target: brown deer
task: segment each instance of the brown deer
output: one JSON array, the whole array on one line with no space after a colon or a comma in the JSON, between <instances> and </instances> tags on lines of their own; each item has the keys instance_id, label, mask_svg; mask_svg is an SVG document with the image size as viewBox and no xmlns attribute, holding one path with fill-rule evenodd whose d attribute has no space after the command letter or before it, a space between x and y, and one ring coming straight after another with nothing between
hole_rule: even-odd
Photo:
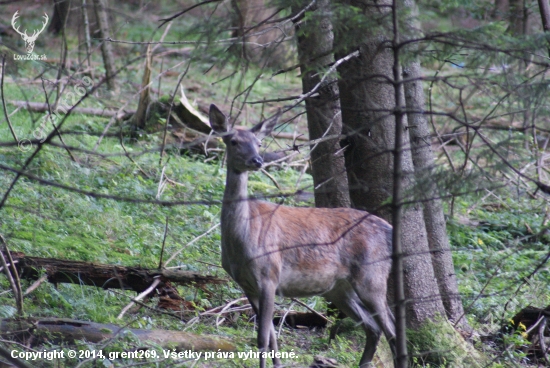
<instances>
[{"instance_id":1,"label":"brown deer","mask_svg":"<svg viewBox=\"0 0 550 368\"><path fill-rule=\"evenodd\" d=\"M395 341L394 318L386 302L387 282L391 267L392 227L384 220L366 212L347 208L328 209L324 208L302 208L290 207L248 198L247 193L248 172L261 169L263 162L259 150L261 140L270 133L279 119L280 113L248 130L229 128L227 118L215 105L210 105L209 116L211 127L223 140L226 145L227 175L221 215L222 247L222 266L242 288L257 316L258 326L258 347L260 351L260 367L265 367L266 360L262 353L270 352L275 366L280 366L280 359L274 355L278 351L274 327L272 323L275 295L290 297L307 297L319 294L332 302L347 315L363 326L367 336L366 346L360 361L360 367L366 367L373 358L381 333L385 334L395 356Z\"/></svg>"}]
</instances>

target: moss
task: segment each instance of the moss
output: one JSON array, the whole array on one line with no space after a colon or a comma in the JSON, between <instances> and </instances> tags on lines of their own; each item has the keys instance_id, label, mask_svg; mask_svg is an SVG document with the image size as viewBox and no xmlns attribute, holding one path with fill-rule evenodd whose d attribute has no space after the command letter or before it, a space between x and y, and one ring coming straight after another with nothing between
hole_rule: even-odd
<instances>
[{"instance_id":1,"label":"moss","mask_svg":"<svg viewBox=\"0 0 550 368\"><path fill-rule=\"evenodd\" d=\"M425 322L421 327L415 330L408 330L408 350L409 354L412 358L411 366L442 367L480 367L485 366L486 360L484 356L479 352L458 333L448 321L441 319Z\"/></svg>"}]
</instances>

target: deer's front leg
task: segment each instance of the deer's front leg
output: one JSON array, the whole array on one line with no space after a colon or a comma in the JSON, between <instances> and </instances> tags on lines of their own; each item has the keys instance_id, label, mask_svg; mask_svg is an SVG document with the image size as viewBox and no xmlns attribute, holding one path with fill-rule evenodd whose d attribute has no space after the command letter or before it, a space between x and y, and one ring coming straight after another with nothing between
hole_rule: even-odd
<instances>
[{"instance_id":1,"label":"deer's front leg","mask_svg":"<svg viewBox=\"0 0 550 368\"><path fill-rule=\"evenodd\" d=\"M246 295L253 309L256 316L256 320L257 320L259 325L260 316L259 307L259 297L254 297L246 293ZM269 348L274 351L278 351L278 347L276 337L276 332L274 327L272 323L271 323L269 343ZM274 356L273 361L275 367L281 366L280 358Z\"/></svg>"},{"instance_id":2,"label":"deer's front leg","mask_svg":"<svg viewBox=\"0 0 550 368\"><path fill-rule=\"evenodd\" d=\"M258 346L260 353L269 352L268 347L277 352L277 345L275 331L273 325L274 301L276 287L269 282L263 284L260 294L259 307L258 322L259 326L258 331ZM264 368L266 364L266 359L260 356L260 367ZM274 358L273 361L275 366L280 366L280 358Z\"/></svg>"}]
</instances>

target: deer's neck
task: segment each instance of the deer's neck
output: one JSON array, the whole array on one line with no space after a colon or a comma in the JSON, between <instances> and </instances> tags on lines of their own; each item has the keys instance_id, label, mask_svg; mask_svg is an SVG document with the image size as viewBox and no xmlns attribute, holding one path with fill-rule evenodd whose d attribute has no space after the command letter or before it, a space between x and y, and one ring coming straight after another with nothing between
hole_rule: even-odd
<instances>
[{"instance_id":1,"label":"deer's neck","mask_svg":"<svg viewBox=\"0 0 550 368\"><path fill-rule=\"evenodd\" d=\"M226 186L223 199L222 212L222 225L223 231L230 231L237 234L244 235L248 228L249 212L249 205L247 197L248 172L236 172L230 169L227 171Z\"/></svg>"}]
</instances>

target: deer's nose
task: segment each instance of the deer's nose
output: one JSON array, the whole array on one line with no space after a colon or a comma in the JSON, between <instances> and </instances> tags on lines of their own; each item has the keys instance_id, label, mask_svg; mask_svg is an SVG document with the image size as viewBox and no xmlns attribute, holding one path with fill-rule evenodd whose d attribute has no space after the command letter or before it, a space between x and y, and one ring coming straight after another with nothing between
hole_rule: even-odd
<instances>
[{"instance_id":1,"label":"deer's nose","mask_svg":"<svg viewBox=\"0 0 550 368\"><path fill-rule=\"evenodd\" d=\"M263 164L263 160L260 156L256 156L256 157L251 158L249 162L250 166L256 166L257 168L261 168Z\"/></svg>"}]
</instances>

